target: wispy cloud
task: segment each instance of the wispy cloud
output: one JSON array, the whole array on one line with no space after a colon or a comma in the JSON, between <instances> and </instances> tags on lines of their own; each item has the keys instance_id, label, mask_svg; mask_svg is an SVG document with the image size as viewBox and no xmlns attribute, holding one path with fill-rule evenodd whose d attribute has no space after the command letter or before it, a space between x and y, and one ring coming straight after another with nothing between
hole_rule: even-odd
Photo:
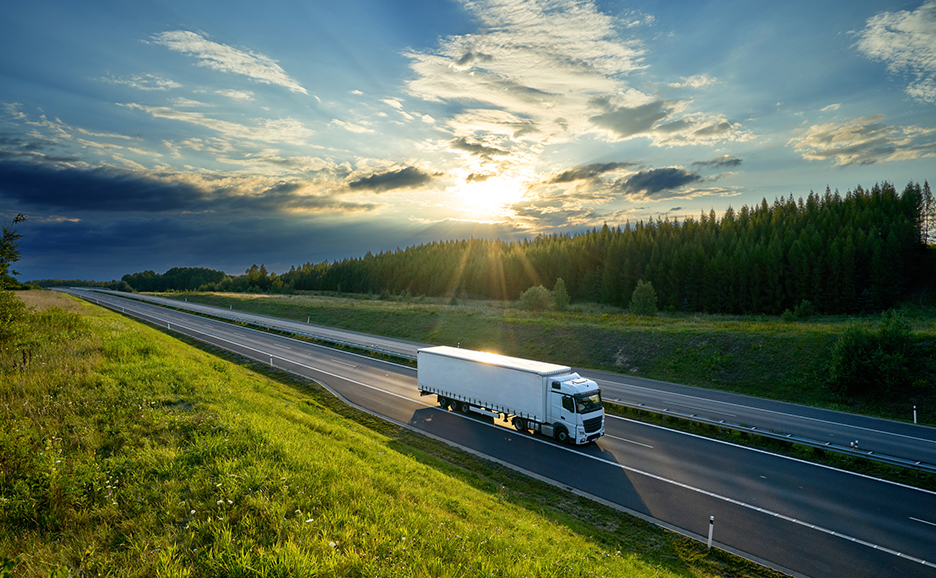
<instances>
[{"instance_id":1,"label":"wispy cloud","mask_svg":"<svg viewBox=\"0 0 936 578\"><path fill-rule=\"evenodd\" d=\"M715 78L704 74L687 77L681 77L679 82L671 83L668 86L672 88L690 88L697 89L706 87L715 84L718 80Z\"/></svg>"},{"instance_id":2,"label":"wispy cloud","mask_svg":"<svg viewBox=\"0 0 936 578\"><path fill-rule=\"evenodd\" d=\"M194 32L179 30L164 32L153 36L153 42L178 52L195 57L199 60L199 65L225 72L243 75L257 82L282 86L293 92L308 94L307 90L291 77L272 59L262 54L239 49L212 41Z\"/></svg>"},{"instance_id":3,"label":"wispy cloud","mask_svg":"<svg viewBox=\"0 0 936 578\"><path fill-rule=\"evenodd\" d=\"M581 180L585 180L594 179L606 174L615 172L637 166L633 163L625 162L608 162L604 163L593 163L588 165L567 169L547 179L545 184L555 184L566 183Z\"/></svg>"},{"instance_id":4,"label":"wispy cloud","mask_svg":"<svg viewBox=\"0 0 936 578\"><path fill-rule=\"evenodd\" d=\"M236 101L254 101L254 93L248 91L244 91L229 89L223 90L217 90L216 93Z\"/></svg>"},{"instance_id":5,"label":"wispy cloud","mask_svg":"<svg viewBox=\"0 0 936 578\"><path fill-rule=\"evenodd\" d=\"M361 125L336 119L334 119L329 123L331 124L353 133L373 133L374 130Z\"/></svg>"},{"instance_id":6,"label":"wispy cloud","mask_svg":"<svg viewBox=\"0 0 936 578\"><path fill-rule=\"evenodd\" d=\"M729 155L722 155L724 156L714 158L706 161L696 161L692 163L692 166L719 168L733 168L741 165L743 159Z\"/></svg>"},{"instance_id":7,"label":"wispy cloud","mask_svg":"<svg viewBox=\"0 0 936 578\"><path fill-rule=\"evenodd\" d=\"M936 156L936 129L913 126L899 127L888 125L882 122L883 114L870 117L863 117L850 120L843 123L829 123L814 125L787 142L807 160L821 160L834 159L836 165L841 166L856 164L868 165L892 161L913 159Z\"/></svg>"},{"instance_id":8,"label":"wispy cloud","mask_svg":"<svg viewBox=\"0 0 936 578\"><path fill-rule=\"evenodd\" d=\"M105 77L100 80L113 84L123 85L140 90L149 91L166 91L183 87L180 83L174 81L158 75L149 74L118 78L116 77Z\"/></svg>"},{"instance_id":9,"label":"wispy cloud","mask_svg":"<svg viewBox=\"0 0 936 578\"><path fill-rule=\"evenodd\" d=\"M167 107L154 107L133 103L119 105L131 109L139 110L158 118L171 119L204 127L218 132L230 137L265 142L279 142L295 144L304 144L314 132L299 121L291 118L275 119L260 119L254 126L249 126L213 118L199 112L180 111Z\"/></svg>"},{"instance_id":10,"label":"wispy cloud","mask_svg":"<svg viewBox=\"0 0 936 578\"><path fill-rule=\"evenodd\" d=\"M907 72L915 78L906 88L906 92L913 98L926 103L936 104L936 0L929 0L913 11L883 12L869 19L864 29L859 32L858 50L871 59L886 62L889 71L896 74Z\"/></svg>"}]
</instances>

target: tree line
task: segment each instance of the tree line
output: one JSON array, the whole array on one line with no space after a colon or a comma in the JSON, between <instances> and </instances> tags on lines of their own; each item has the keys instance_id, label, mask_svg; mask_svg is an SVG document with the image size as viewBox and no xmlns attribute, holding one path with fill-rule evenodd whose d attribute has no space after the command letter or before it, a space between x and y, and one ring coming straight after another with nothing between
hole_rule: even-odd
<instances>
[{"instance_id":1,"label":"tree line","mask_svg":"<svg viewBox=\"0 0 936 578\"><path fill-rule=\"evenodd\" d=\"M719 218L714 211L681 221L658 219L615 227L604 226L579 234L552 235L511 243L495 240L442 241L364 257L295 267L280 277L284 286L302 290L324 290L363 293L383 292L514 300L532 286L552 287L562 278L572 299L626 306L640 281L652 284L662 309L727 313L778 313L808 304L817 311L837 313L887 309L905 297L914 267L933 231L933 198L928 182L921 186L910 182L901 194L888 182L866 190L860 186L844 195L827 190L824 195L812 193L805 199L781 198L774 202L728 210Z\"/></svg>"},{"instance_id":2,"label":"tree line","mask_svg":"<svg viewBox=\"0 0 936 578\"><path fill-rule=\"evenodd\" d=\"M916 264L936 232L936 206L929 184L909 183L901 193L887 181L868 189L857 187L843 195L828 189L822 195L811 192L805 199L783 198L735 210L729 207L720 217L713 211L681 220L659 218L612 227L607 225L576 234L546 235L515 242L479 239L442 241L332 262L306 263L279 275L255 264L239 277L204 268L174 268L161 275L150 271L125 275L120 283L138 291L196 290L289 292L301 290L505 300L515 300L532 287L554 288L560 279L570 299L627 306L638 283L651 284L661 310L727 313L777 313L804 308L812 312L839 313L886 310L906 297Z\"/></svg>"}]
</instances>

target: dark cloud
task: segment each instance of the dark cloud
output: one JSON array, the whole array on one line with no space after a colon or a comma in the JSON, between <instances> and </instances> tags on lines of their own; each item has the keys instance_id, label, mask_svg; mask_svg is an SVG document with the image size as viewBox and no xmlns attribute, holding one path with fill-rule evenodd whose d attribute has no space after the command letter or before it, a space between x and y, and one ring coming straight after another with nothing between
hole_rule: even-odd
<instances>
[{"instance_id":1,"label":"dark cloud","mask_svg":"<svg viewBox=\"0 0 936 578\"><path fill-rule=\"evenodd\" d=\"M493 173L472 173L467 176L466 181L467 183L478 182L483 182L496 175Z\"/></svg>"},{"instance_id":2,"label":"dark cloud","mask_svg":"<svg viewBox=\"0 0 936 578\"><path fill-rule=\"evenodd\" d=\"M464 55L454 62L457 68L466 68L477 62L489 62L493 60L493 56L479 52L475 52L472 50L467 50Z\"/></svg>"},{"instance_id":3,"label":"dark cloud","mask_svg":"<svg viewBox=\"0 0 936 578\"><path fill-rule=\"evenodd\" d=\"M297 210L310 212L333 211L347 213L374 210L375 204L346 202L331 194L308 194L306 182L282 182L254 193L235 190L227 179L202 176L197 186L170 175L156 176L108 167L81 169L48 162L5 162L0 157L0 199L22 206L26 211L43 213L56 212L76 216L86 213L145 213L150 215L192 213L228 214L241 211L255 214Z\"/></svg>"},{"instance_id":4,"label":"dark cloud","mask_svg":"<svg viewBox=\"0 0 936 578\"><path fill-rule=\"evenodd\" d=\"M586 179L592 179L611 171L636 166L634 163L624 162L608 162L606 163L594 163L587 165L568 169L562 172L546 181L546 184L554 184L563 183Z\"/></svg>"},{"instance_id":5,"label":"dark cloud","mask_svg":"<svg viewBox=\"0 0 936 578\"><path fill-rule=\"evenodd\" d=\"M102 211L117 212L140 211L160 213L183 210L197 210L204 201L201 191L185 183L167 182L112 168L83 169L28 162L0 162L0 197L32 207L62 211Z\"/></svg>"},{"instance_id":6,"label":"dark cloud","mask_svg":"<svg viewBox=\"0 0 936 578\"><path fill-rule=\"evenodd\" d=\"M725 155L706 161L697 161L692 163L692 166L719 168L731 168L739 166L742 162L742 158L734 157L729 155Z\"/></svg>"},{"instance_id":7,"label":"dark cloud","mask_svg":"<svg viewBox=\"0 0 936 578\"><path fill-rule=\"evenodd\" d=\"M622 139L641 134L649 133L655 124L665 119L670 115L669 106L663 101L657 100L635 107L613 107L605 100L594 100L593 104L604 109L604 113L594 116L589 119L596 126L609 130Z\"/></svg>"},{"instance_id":8,"label":"dark cloud","mask_svg":"<svg viewBox=\"0 0 936 578\"><path fill-rule=\"evenodd\" d=\"M426 172L416 167L407 167L402 169L380 173L349 182L348 187L353 190L367 190L378 193L401 188L412 188L427 184L432 181L435 175Z\"/></svg>"},{"instance_id":9,"label":"dark cloud","mask_svg":"<svg viewBox=\"0 0 936 578\"><path fill-rule=\"evenodd\" d=\"M481 143L470 142L464 137L452 140L450 143L451 147L456 150L464 151L476 156L489 160L494 156L499 156L508 155L510 152L499 148L485 145Z\"/></svg>"},{"instance_id":10,"label":"dark cloud","mask_svg":"<svg viewBox=\"0 0 936 578\"><path fill-rule=\"evenodd\" d=\"M702 181L703 177L697 173L693 173L681 168L670 167L642 171L619 181L617 185L618 189L625 193L653 199L653 197L666 198L673 196L666 193L683 186Z\"/></svg>"}]
</instances>

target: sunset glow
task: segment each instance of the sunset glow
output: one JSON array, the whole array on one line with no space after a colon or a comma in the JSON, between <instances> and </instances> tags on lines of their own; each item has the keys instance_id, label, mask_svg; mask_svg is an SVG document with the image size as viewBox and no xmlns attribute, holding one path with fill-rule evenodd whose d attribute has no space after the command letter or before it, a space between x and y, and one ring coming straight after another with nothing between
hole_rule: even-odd
<instances>
[{"instance_id":1,"label":"sunset glow","mask_svg":"<svg viewBox=\"0 0 936 578\"><path fill-rule=\"evenodd\" d=\"M695 2L561 0L293 2L268 5L145 1L117 10L90 3L46 0L5 5L0 30L0 177L0 219L24 214L21 278L118 278L125 273L196 265L240 273L255 262L281 272L293 265L352 257L450 238L484 237L511 240L664 217L676 219L820 191L936 179L936 0L753 3L734 0Z\"/></svg>"}]
</instances>

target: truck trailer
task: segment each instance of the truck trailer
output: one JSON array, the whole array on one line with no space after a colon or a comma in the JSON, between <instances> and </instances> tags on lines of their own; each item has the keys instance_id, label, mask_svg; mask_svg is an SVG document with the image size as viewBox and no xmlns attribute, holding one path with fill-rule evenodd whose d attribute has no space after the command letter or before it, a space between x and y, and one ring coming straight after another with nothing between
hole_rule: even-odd
<instances>
[{"instance_id":1,"label":"truck trailer","mask_svg":"<svg viewBox=\"0 0 936 578\"><path fill-rule=\"evenodd\" d=\"M421 395L436 395L440 407L467 414L473 412L508 421L519 431L539 432L565 443L586 444L604 436L604 415L599 387L593 380L583 378L566 366L458 348L441 346L419 349L417 355L418 387Z\"/></svg>"}]
</instances>

